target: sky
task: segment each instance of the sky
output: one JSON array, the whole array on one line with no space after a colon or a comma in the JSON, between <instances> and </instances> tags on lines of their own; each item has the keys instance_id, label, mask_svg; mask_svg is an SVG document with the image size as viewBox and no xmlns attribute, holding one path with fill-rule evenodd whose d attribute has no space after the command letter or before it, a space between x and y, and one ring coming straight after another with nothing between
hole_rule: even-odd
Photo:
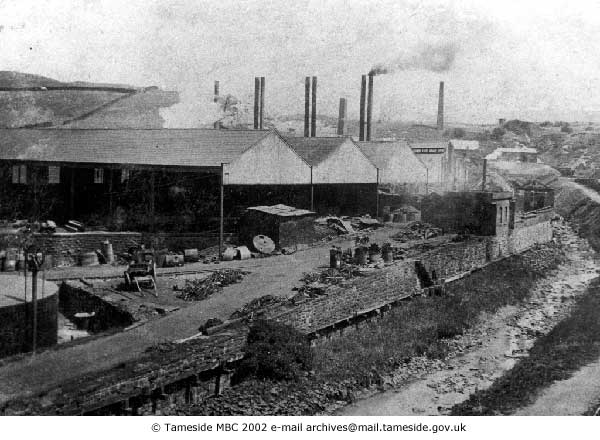
<instances>
[{"instance_id":1,"label":"sky","mask_svg":"<svg viewBox=\"0 0 600 440\"><path fill-rule=\"evenodd\" d=\"M348 99L348 117L358 119L361 76L375 67L388 73L375 76L374 95L374 118L435 123L439 81L444 81L447 122L492 123L499 118L539 120L600 120L600 1L526 0L481 1L323 0L222 0L218 1L168 0L77 0L0 0L0 69L38 74L64 81L110 82L140 86L155 85L180 92L182 103L170 110L171 125L190 126L214 112L212 101L213 81L219 79L222 93L230 93L251 105L255 76L266 76L265 109L268 116L304 113L304 76L318 76L318 113L336 116L340 96Z\"/></svg>"}]
</instances>

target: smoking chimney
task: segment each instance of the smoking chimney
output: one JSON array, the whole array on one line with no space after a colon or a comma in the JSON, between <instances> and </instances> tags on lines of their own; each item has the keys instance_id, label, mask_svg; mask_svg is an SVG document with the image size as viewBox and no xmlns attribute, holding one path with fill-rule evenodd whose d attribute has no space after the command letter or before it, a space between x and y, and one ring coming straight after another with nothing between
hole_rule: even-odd
<instances>
[{"instance_id":1,"label":"smoking chimney","mask_svg":"<svg viewBox=\"0 0 600 440\"><path fill-rule=\"evenodd\" d=\"M366 75L362 75L361 82L360 106L359 129L359 141L364 141L365 135L364 131L365 119L365 110L366 88Z\"/></svg>"},{"instance_id":2,"label":"smoking chimney","mask_svg":"<svg viewBox=\"0 0 600 440\"><path fill-rule=\"evenodd\" d=\"M262 131L263 128L264 110L264 101L265 81L265 77L261 77L260 80L260 102L259 123L259 127Z\"/></svg>"},{"instance_id":3,"label":"smoking chimney","mask_svg":"<svg viewBox=\"0 0 600 440\"><path fill-rule=\"evenodd\" d=\"M304 137L309 137L310 133L310 94L311 84L310 77L307 76L305 79L305 104L304 127Z\"/></svg>"},{"instance_id":4,"label":"smoking chimney","mask_svg":"<svg viewBox=\"0 0 600 440\"><path fill-rule=\"evenodd\" d=\"M345 123L347 106L346 99L344 98L340 98L339 103L339 112L337 130L337 135L343 136L344 135L345 127L344 128Z\"/></svg>"},{"instance_id":5,"label":"smoking chimney","mask_svg":"<svg viewBox=\"0 0 600 440\"><path fill-rule=\"evenodd\" d=\"M366 140L369 141L371 140L372 118L372 112L373 90L373 74L368 74L368 85L367 106L367 110L366 133Z\"/></svg>"},{"instance_id":6,"label":"smoking chimney","mask_svg":"<svg viewBox=\"0 0 600 440\"><path fill-rule=\"evenodd\" d=\"M438 110L437 121L437 126L438 130L443 130L444 128L444 82L442 81L439 86Z\"/></svg>"},{"instance_id":7,"label":"smoking chimney","mask_svg":"<svg viewBox=\"0 0 600 440\"><path fill-rule=\"evenodd\" d=\"M316 122L317 112L316 108L317 104L317 77L313 75L312 80L312 103L311 126L311 137L316 137Z\"/></svg>"},{"instance_id":8,"label":"smoking chimney","mask_svg":"<svg viewBox=\"0 0 600 440\"><path fill-rule=\"evenodd\" d=\"M255 85L254 106L254 129L258 129L259 127L259 109L260 87L260 79L259 77L255 77Z\"/></svg>"}]
</instances>

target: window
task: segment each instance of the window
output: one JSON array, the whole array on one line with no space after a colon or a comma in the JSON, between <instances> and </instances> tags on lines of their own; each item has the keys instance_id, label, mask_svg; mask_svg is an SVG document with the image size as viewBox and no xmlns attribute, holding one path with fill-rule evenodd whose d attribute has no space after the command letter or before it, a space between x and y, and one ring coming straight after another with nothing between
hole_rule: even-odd
<instances>
[{"instance_id":1,"label":"window","mask_svg":"<svg viewBox=\"0 0 600 440\"><path fill-rule=\"evenodd\" d=\"M94 171L94 183L99 184L103 183L104 181L104 169L100 168L95 168Z\"/></svg>"},{"instance_id":2,"label":"window","mask_svg":"<svg viewBox=\"0 0 600 440\"><path fill-rule=\"evenodd\" d=\"M122 170L121 171L121 183L125 182L125 181L129 180L130 176L130 172L129 169L124 169Z\"/></svg>"},{"instance_id":3,"label":"window","mask_svg":"<svg viewBox=\"0 0 600 440\"><path fill-rule=\"evenodd\" d=\"M505 207L505 222L507 223L509 222L508 215L508 207Z\"/></svg>"},{"instance_id":4,"label":"window","mask_svg":"<svg viewBox=\"0 0 600 440\"><path fill-rule=\"evenodd\" d=\"M27 182L27 169L26 165L13 165L12 170L12 183L15 184L26 184Z\"/></svg>"},{"instance_id":5,"label":"window","mask_svg":"<svg viewBox=\"0 0 600 440\"><path fill-rule=\"evenodd\" d=\"M60 167L58 166L49 166L48 169L48 184L59 184L60 182Z\"/></svg>"},{"instance_id":6,"label":"window","mask_svg":"<svg viewBox=\"0 0 600 440\"><path fill-rule=\"evenodd\" d=\"M503 220L502 211L502 207L499 207L500 218L499 223L500 224L502 224Z\"/></svg>"}]
</instances>

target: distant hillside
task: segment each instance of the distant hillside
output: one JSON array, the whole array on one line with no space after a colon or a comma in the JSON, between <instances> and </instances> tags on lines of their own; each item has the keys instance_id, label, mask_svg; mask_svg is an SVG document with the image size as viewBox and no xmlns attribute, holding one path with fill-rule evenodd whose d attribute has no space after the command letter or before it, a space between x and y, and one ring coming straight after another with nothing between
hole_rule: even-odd
<instances>
[{"instance_id":1,"label":"distant hillside","mask_svg":"<svg viewBox=\"0 0 600 440\"><path fill-rule=\"evenodd\" d=\"M119 84L76 82L67 83L37 75L17 72L0 71L0 128L13 128L39 126L48 127L109 128L161 128L163 123L159 113L160 108L171 106L179 101L177 92L163 91L155 87L142 88Z\"/></svg>"}]
</instances>

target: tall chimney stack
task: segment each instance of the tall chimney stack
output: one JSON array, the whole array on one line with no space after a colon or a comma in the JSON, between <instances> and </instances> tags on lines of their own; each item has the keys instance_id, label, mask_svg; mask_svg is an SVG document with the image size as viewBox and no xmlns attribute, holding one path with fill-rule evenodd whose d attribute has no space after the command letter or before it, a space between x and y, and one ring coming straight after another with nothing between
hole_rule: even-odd
<instances>
[{"instance_id":1,"label":"tall chimney stack","mask_svg":"<svg viewBox=\"0 0 600 440\"><path fill-rule=\"evenodd\" d=\"M366 140L371 141L372 117L372 112L373 90L373 74L368 74L368 85L367 106L367 110L366 133Z\"/></svg>"},{"instance_id":2,"label":"tall chimney stack","mask_svg":"<svg viewBox=\"0 0 600 440\"><path fill-rule=\"evenodd\" d=\"M258 129L259 127L259 120L260 100L259 102L260 94L260 79L259 77L255 77L255 85L254 106L254 129Z\"/></svg>"},{"instance_id":3,"label":"tall chimney stack","mask_svg":"<svg viewBox=\"0 0 600 440\"><path fill-rule=\"evenodd\" d=\"M439 86L438 110L437 119L437 126L438 130L443 130L444 128L444 82L442 81Z\"/></svg>"},{"instance_id":4,"label":"tall chimney stack","mask_svg":"<svg viewBox=\"0 0 600 440\"><path fill-rule=\"evenodd\" d=\"M360 106L359 127L359 141L364 141L365 135L364 131L365 119L365 110L366 88L366 75L362 75L361 82Z\"/></svg>"},{"instance_id":5,"label":"tall chimney stack","mask_svg":"<svg viewBox=\"0 0 600 440\"><path fill-rule=\"evenodd\" d=\"M317 77L313 75L312 80L312 103L311 126L311 137L316 137L316 127L317 109L316 111L317 103Z\"/></svg>"},{"instance_id":6,"label":"tall chimney stack","mask_svg":"<svg viewBox=\"0 0 600 440\"><path fill-rule=\"evenodd\" d=\"M264 112L264 101L265 81L265 77L260 77L260 102L259 123L259 127L262 131L263 128Z\"/></svg>"},{"instance_id":7,"label":"tall chimney stack","mask_svg":"<svg viewBox=\"0 0 600 440\"><path fill-rule=\"evenodd\" d=\"M215 103L218 102L219 94L219 81L215 81L214 84L214 101Z\"/></svg>"},{"instance_id":8,"label":"tall chimney stack","mask_svg":"<svg viewBox=\"0 0 600 440\"><path fill-rule=\"evenodd\" d=\"M343 136L345 133L344 134L345 128L345 123L347 107L347 103L345 98L340 98L339 103L339 112L337 128L337 135Z\"/></svg>"},{"instance_id":9,"label":"tall chimney stack","mask_svg":"<svg viewBox=\"0 0 600 440\"><path fill-rule=\"evenodd\" d=\"M304 137L310 137L310 94L311 84L310 77L307 76L305 79L305 104L304 127Z\"/></svg>"}]
</instances>

